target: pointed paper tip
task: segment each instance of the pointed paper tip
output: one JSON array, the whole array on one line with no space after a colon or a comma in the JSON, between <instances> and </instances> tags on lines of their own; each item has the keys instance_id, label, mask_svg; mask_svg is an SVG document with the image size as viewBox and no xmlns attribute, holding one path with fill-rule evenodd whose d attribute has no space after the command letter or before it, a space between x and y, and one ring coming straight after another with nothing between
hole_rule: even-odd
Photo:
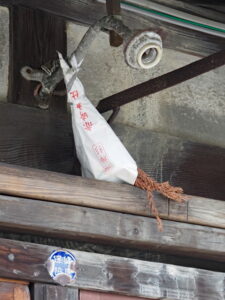
<instances>
[{"instance_id":1,"label":"pointed paper tip","mask_svg":"<svg viewBox=\"0 0 225 300\"><path fill-rule=\"evenodd\" d=\"M59 59L63 59L63 58L62 54L58 51L56 49L56 51L58 55Z\"/></svg>"}]
</instances>

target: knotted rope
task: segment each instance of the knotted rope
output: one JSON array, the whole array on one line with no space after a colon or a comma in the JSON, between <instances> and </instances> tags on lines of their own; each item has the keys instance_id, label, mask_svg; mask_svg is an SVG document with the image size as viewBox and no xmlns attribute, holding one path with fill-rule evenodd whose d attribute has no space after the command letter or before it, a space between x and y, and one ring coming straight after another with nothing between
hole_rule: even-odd
<instances>
[{"instance_id":1,"label":"knotted rope","mask_svg":"<svg viewBox=\"0 0 225 300\"><path fill-rule=\"evenodd\" d=\"M163 230L163 224L161 218L159 217L159 213L152 193L153 191L157 191L170 199L180 203L184 202L184 200L183 189L179 187L175 187L171 186L168 182L159 183L152 178L146 173L141 169L138 168L138 175L136 180L134 184L135 186L147 191L147 195L149 202L151 212L156 218L159 232Z\"/></svg>"}]
</instances>

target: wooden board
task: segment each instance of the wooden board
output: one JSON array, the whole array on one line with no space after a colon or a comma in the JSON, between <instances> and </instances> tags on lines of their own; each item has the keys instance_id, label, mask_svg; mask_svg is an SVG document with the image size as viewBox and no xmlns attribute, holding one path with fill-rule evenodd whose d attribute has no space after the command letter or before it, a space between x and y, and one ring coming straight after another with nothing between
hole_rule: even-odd
<instances>
[{"instance_id":1,"label":"wooden board","mask_svg":"<svg viewBox=\"0 0 225 300\"><path fill-rule=\"evenodd\" d=\"M30 295L28 286L22 284L9 282L5 281L7 282L0 282L0 299L3 300L30 300Z\"/></svg>"},{"instance_id":2,"label":"wooden board","mask_svg":"<svg viewBox=\"0 0 225 300\"><path fill-rule=\"evenodd\" d=\"M141 300L145 298L133 297L124 296L108 293L96 292L90 291L81 290L80 293L80 300Z\"/></svg>"},{"instance_id":3,"label":"wooden board","mask_svg":"<svg viewBox=\"0 0 225 300\"><path fill-rule=\"evenodd\" d=\"M174 185L182 186L186 194L194 195L202 197L225 200L225 186L223 180L225 176L225 149L219 147L200 144L160 133L156 133L146 130L135 129L125 125L117 124L112 127L136 161L138 165L157 180L162 181L168 180ZM70 118L68 114L50 114L45 111L33 108L29 108L13 104L0 104L0 162L3 162L70 174L80 175L80 168L79 163L74 154L74 144ZM132 142L138 140L138 144Z\"/></svg>"},{"instance_id":4,"label":"wooden board","mask_svg":"<svg viewBox=\"0 0 225 300\"><path fill-rule=\"evenodd\" d=\"M186 194L194 195L202 197L225 200L225 186L222 181L225 176L225 151L223 148L196 143L160 133L156 133L146 130L135 129L125 125L117 124L112 127L136 161L138 165L157 180L162 181L168 180L174 185L182 186ZM80 175L80 168L79 163L74 154L74 146L72 129L69 115L63 114L53 114L33 108L27 108L20 105L6 104L0 104L0 162L3 162L70 174ZM132 142L138 140L138 144Z\"/></svg>"},{"instance_id":5,"label":"wooden board","mask_svg":"<svg viewBox=\"0 0 225 300\"><path fill-rule=\"evenodd\" d=\"M194 300L224 300L225 294L224 284L225 280L225 274L222 273L190 268L181 267L159 263L149 262L116 257L70 250L74 254L77 259L77 278L72 285L81 289L112 292L123 295L127 295L155 299ZM50 254L56 249L53 247L2 239L0 239L0 275L11 278L23 278L30 281L52 283L52 279L48 274L46 268L45 263Z\"/></svg>"},{"instance_id":6,"label":"wooden board","mask_svg":"<svg viewBox=\"0 0 225 300\"><path fill-rule=\"evenodd\" d=\"M195 15L210 19L216 21L224 23L224 10L222 9L216 9L218 10L208 7L207 6L207 5L209 1L202 1L202 6L199 0L196 4L196 0L192 1L188 0L189 1L182 0L184 1L174 0L154 0L155 3L161 4L167 7L170 7L176 9L180 11L186 12L192 15ZM221 8L225 8L224 3L220 3L221 4ZM216 7L218 8L219 7L219 3L216 3ZM215 5L215 0L213 2Z\"/></svg>"},{"instance_id":7,"label":"wooden board","mask_svg":"<svg viewBox=\"0 0 225 300\"><path fill-rule=\"evenodd\" d=\"M162 37L164 47L190 53L196 55L204 56L215 52L224 49L224 38L219 37L185 28L171 24L145 16L132 13L123 8L122 15L125 23L132 28L139 29L145 29L150 28L158 32ZM74 0L70 1L60 0L55 1L51 0L46 1L44 0L0 0L0 4L5 5L15 4L36 9L40 9L65 18L72 21L83 23L88 25L92 24L106 14L105 5L94 1L86 0Z\"/></svg>"},{"instance_id":8,"label":"wooden board","mask_svg":"<svg viewBox=\"0 0 225 300\"><path fill-rule=\"evenodd\" d=\"M155 218L136 216L132 215L63 204L5 196L0 196L0 224L1 228L20 232L44 235L51 237L57 237L67 239L77 240L140 249L146 249L169 254L189 256L212 260L225 262L225 253L224 249L225 241L225 230L221 229L164 220L164 232L158 232Z\"/></svg>"},{"instance_id":9,"label":"wooden board","mask_svg":"<svg viewBox=\"0 0 225 300\"><path fill-rule=\"evenodd\" d=\"M65 56L67 52L66 26L65 21L48 13L19 6L13 6L10 10L10 57L9 80L9 89L8 101L14 103L30 106L37 106L37 102L33 94L38 82L28 81L21 76L20 71L23 66L30 66L33 68L39 69L44 64L58 57L57 52L58 50ZM66 96L62 97L57 97L53 96L50 100L49 112L53 111L64 112L66 111ZM65 88L62 84L61 88Z\"/></svg>"},{"instance_id":10,"label":"wooden board","mask_svg":"<svg viewBox=\"0 0 225 300\"><path fill-rule=\"evenodd\" d=\"M64 114L50 114L45 111L13 104L0 104L0 161L54 171L68 173L75 173L79 174L79 168L74 168L74 146L72 130L68 115Z\"/></svg>"},{"instance_id":11,"label":"wooden board","mask_svg":"<svg viewBox=\"0 0 225 300\"><path fill-rule=\"evenodd\" d=\"M58 202L108 210L128 213L138 215L150 216L151 215L147 198L146 192L135 187L125 184L118 184L101 181L87 179L80 177L34 169L32 169L0 163L0 193L17 196L42 200ZM192 196L188 196L188 202L181 204L175 203L166 199L158 194L155 194L154 196L162 218L173 220L205 225L215 227L225 228L225 202L223 201Z\"/></svg>"},{"instance_id":12,"label":"wooden board","mask_svg":"<svg viewBox=\"0 0 225 300\"><path fill-rule=\"evenodd\" d=\"M57 285L46 284L40 283L35 283L32 288L32 300L79 300L78 290L74 288L64 287Z\"/></svg>"}]
</instances>

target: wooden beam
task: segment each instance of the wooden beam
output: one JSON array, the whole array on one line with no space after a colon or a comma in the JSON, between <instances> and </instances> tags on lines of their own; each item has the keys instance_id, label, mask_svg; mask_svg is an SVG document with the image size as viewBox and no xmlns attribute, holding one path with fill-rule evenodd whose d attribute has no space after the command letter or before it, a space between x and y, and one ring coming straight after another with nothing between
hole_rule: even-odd
<instances>
[{"instance_id":1,"label":"wooden beam","mask_svg":"<svg viewBox=\"0 0 225 300\"><path fill-rule=\"evenodd\" d=\"M123 124L114 124L113 128L137 163L139 167L159 181L170 181L172 185L182 186L186 194L215 199L225 200L225 187L224 183L225 171L225 149L221 147L206 145L190 141L164 134L130 127ZM12 164L20 165L64 173L80 175L80 165L74 154L74 143L70 117L66 114L49 114L45 111L13 104L0 104L0 162L4 162Z\"/></svg>"},{"instance_id":2,"label":"wooden beam","mask_svg":"<svg viewBox=\"0 0 225 300\"><path fill-rule=\"evenodd\" d=\"M189 1L169 0L154 0L155 3L162 4L166 7L168 7L179 10L179 11L186 12L192 15L195 15L210 19L216 21L224 23L224 14L222 9L215 10L208 8L207 7L206 1L203 1L202 6L198 0L197 4L196 1ZM216 3L216 7L218 8L219 4L220 3ZM220 6L225 7L223 3L222 5ZM204 7L204 4L206 4L206 7ZM215 4L215 1L212 2Z\"/></svg>"},{"instance_id":3,"label":"wooden beam","mask_svg":"<svg viewBox=\"0 0 225 300\"><path fill-rule=\"evenodd\" d=\"M224 38L219 37L171 24L164 21L154 19L151 17L141 15L137 13L130 12L124 8L122 11L122 15L125 23L131 28L142 29L150 28L158 32L162 37L164 47L193 54L200 56L204 56L218 51L224 49ZM39 9L65 18L72 21L89 25L94 23L98 19L106 15L105 5L101 3L96 3L95 1L85 0L56 0L58 1L50 0L47 1L43 0L7 0L9 1L0 0L0 4L5 5L15 4L35 9Z\"/></svg>"},{"instance_id":4,"label":"wooden beam","mask_svg":"<svg viewBox=\"0 0 225 300\"><path fill-rule=\"evenodd\" d=\"M5 196L0 196L0 225L2 229L45 235L55 237L108 244L129 247L139 249L149 249L156 251L182 255L196 257L225 262L225 254L224 250L225 240L225 230L221 229L164 220L164 230L162 233L158 232L156 222L154 218L137 216L77 206L27 199Z\"/></svg>"},{"instance_id":5,"label":"wooden beam","mask_svg":"<svg viewBox=\"0 0 225 300\"><path fill-rule=\"evenodd\" d=\"M32 300L79 300L78 289L66 287L59 286L48 284L39 283L35 283L32 287Z\"/></svg>"},{"instance_id":6,"label":"wooden beam","mask_svg":"<svg viewBox=\"0 0 225 300\"><path fill-rule=\"evenodd\" d=\"M37 106L38 103L34 96L34 91L38 84L38 82L28 81L21 76L20 71L23 66L30 66L39 69L44 64L54 59L58 59L57 50L66 55L67 51L66 28L65 20L45 12L15 5L10 8L10 58L9 81L9 88L8 101L14 103L30 106ZM62 97L53 96L49 101L49 111L66 112L66 96Z\"/></svg>"},{"instance_id":7,"label":"wooden beam","mask_svg":"<svg viewBox=\"0 0 225 300\"><path fill-rule=\"evenodd\" d=\"M223 300L225 296L224 288L225 274L217 272L182 267L159 263L149 262L97 254L82 252L73 250L72 252L77 259L77 278L72 286L82 289L104 291L133 296L157 299L195 300L203 300L207 299L214 300ZM50 254L56 249L53 247L2 239L0 239L0 273L5 277L18 279L22 278L30 281L51 283L53 282L46 269L45 263Z\"/></svg>"},{"instance_id":8,"label":"wooden beam","mask_svg":"<svg viewBox=\"0 0 225 300\"><path fill-rule=\"evenodd\" d=\"M13 104L0 104L0 161L22 165L37 168L60 172L79 174L79 164L75 165L74 154L74 146L73 135L71 125L69 118L66 114L50 114L46 111Z\"/></svg>"},{"instance_id":9,"label":"wooden beam","mask_svg":"<svg viewBox=\"0 0 225 300\"><path fill-rule=\"evenodd\" d=\"M21 167L0 163L0 193L17 196L42 200L79 205L83 206L127 213L146 216L150 216L149 204L146 196L146 192L135 187L125 184L118 184L95 180L85 179L85 178L40 170ZM192 196L188 196L188 202L183 204L174 203L157 194L154 195L158 206L161 217L175 220L216 227L225 228L225 202L223 201L198 197Z\"/></svg>"}]
</instances>

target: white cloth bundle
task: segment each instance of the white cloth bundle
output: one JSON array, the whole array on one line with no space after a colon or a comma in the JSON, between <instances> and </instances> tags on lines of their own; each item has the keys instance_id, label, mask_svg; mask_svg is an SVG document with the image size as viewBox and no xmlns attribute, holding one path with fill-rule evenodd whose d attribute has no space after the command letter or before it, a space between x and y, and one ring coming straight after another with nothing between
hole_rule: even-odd
<instances>
[{"instance_id":1,"label":"white cloth bundle","mask_svg":"<svg viewBox=\"0 0 225 300\"><path fill-rule=\"evenodd\" d=\"M81 164L82 172L82 176L89 178L93 178L113 182L125 182L133 185L137 178L138 172L136 163L130 155L124 146L106 121L96 109L86 96L84 88L77 76L79 69L75 55L70 60L71 68L63 58L61 54L59 54L60 64L62 69L67 90L67 101L71 106L72 124L76 147L77 156Z\"/></svg>"}]
</instances>

